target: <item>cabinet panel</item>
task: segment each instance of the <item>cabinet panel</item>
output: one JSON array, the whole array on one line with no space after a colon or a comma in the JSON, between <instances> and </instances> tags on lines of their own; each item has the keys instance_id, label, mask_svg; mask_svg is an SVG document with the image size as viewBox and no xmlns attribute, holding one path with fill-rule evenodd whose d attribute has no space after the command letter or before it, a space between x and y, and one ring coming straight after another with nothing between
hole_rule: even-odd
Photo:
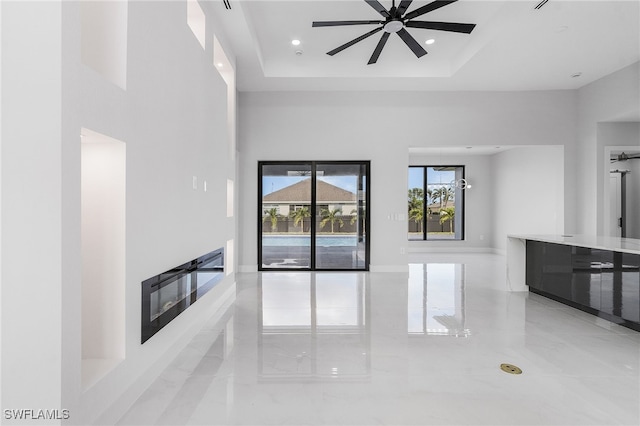
<instances>
[{"instance_id":1,"label":"cabinet panel","mask_svg":"<svg viewBox=\"0 0 640 426\"><path fill-rule=\"evenodd\" d=\"M615 286L616 276L619 273L614 266L614 256L612 252L609 252L600 256L601 280L601 306L600 311L604 313L616 316L620 315L615 312L620 310L620 303L619 292L620 288L619 284Z\"/></svg>"},{"instance_id":2,"label":"cabinet panel","mask_svg":"<svg viewBox=\"0 0 640 426\"><path fill-rule=\"evenodd\" d=\"M545 243L536 241L526 240L526 263L525 267L526 283L529 287L541 290L542 288L542 269Z\"/></svg>"},{"instance_id":3,"label":"cabinet panel","mask_svg":"<svg viewBox=\"0 0 640 426\"><path fill-rule=\"evenodd\" d=\"M553 295L570 300L572 297L572 290L571 285L573 269L572 266L572 251L570 246L555 244L544 244L543 251L542 280L542 290Z\"/></svg>"},{"instance_id":4,"label":"cabinet panel","mask_svg":"<svg viewBox=\"0 0 640 426\"><path fill-rule=\"evenodd\" d=\"M599 310L601 306L601 270L597 262L593 262L593 252L591 249L579 247L573 247L572 260L573 273L572 278L572 295L571 300L584 306Z\"/></svg>"},{"instance_id":5,"label":"cabinet panel","mask_svg":"<svg viewBox=\"0 0 640 426\"><path fill-rule=\"evenodd\" d=\"M526 275L527 285L534 288L556 296L569 299L571 298L572 258L571 247L557 244L544 243L535 241L528 240L526 244Z\"/></svg>"},{"instance_id":6,"label":"cabinet panel","mask_svg":"<svg viewBox=\"0 0 640 426\"><path fill-rule=\"evenodd\" d=\"M629 321L640 323L640 255L636 255L627 253L622 253L621 278L621 299L622 305L620 310L622 318Z\"/></svg>"},{"instance_id":7,"label":"cabinet panel","mask_svg":"<svg viewBox=\"0 0 640 426\"><path fill-rule=\"evenodd\" d=\"M572 306L634 329L640 331L640 255L604 250L527 240L526 245L526 279L531 291L547 296Z\"/></svg>"},{"instance_id":8,"label":"cabinet panel","mask_svg":"<svg viewBox=\"0 0 640 426\"><path fill-rule=\"evenodd\" d=\"M584 306L599 310L601 305L601 271L598 259L599 253L589 248L577 247L572 247L572 294L570 300Z\"/></svg>"}]
</instances>

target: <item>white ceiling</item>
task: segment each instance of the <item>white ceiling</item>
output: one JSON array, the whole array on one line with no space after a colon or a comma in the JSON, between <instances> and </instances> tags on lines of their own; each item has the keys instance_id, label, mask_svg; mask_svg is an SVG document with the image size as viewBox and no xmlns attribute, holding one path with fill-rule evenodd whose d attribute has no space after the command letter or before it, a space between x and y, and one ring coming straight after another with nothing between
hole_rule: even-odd
<instances>
[{"instance_id":1,"label":"white ceiling","mask_svg":"<svg viewBox=\"0 0 640 426\"><path fill-rule=\"evenodd\" d=\"M461 0L415 19L478 24L471 35L411 28L407 30L430 52L418 60L397 35L392 34L376 64L366 65L382 33L378 33L333 56L328 56L327 52L375 28L371 25L311 28L312 21L333 20L378 20L382 17L363 0L231 0L232 10L220 10L222 28L236 54L237 87L241 91L289 90L540 90L575 89L640 60L640 0L601 1L551 0L539 10L533 9L541 0L515 0L505 1ZM411 11L431 1L415 0L407 11ZM302 41L299 47L290 45L294 37ZM428 46L423 42L434 37L435 44ZM392 0L379 0L388 9ZM575 73L581 73L581 77L571 77ZM297 49L304 53L296 56Z\"/></svg>"}]
</instances>

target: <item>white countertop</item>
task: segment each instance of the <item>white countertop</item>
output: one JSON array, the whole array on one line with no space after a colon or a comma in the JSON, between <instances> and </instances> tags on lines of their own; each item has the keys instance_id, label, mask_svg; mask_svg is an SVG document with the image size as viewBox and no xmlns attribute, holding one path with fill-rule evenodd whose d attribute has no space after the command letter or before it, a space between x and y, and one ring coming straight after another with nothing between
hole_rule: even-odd
<instances>
[{"instance_id":1,"label":"white countertop","mask_svg":"<svg viewBox=\"0 0 640 426\"><path fill-rule=\"evenodd\" d=\"M524 234L520 235L514 234L510 234L507 238L512 238L526 240L530 240L574 246L606 250L636 254L640 254L640 239L613 237L586 235L530 235Z\"/></svg>"}]
</instances>

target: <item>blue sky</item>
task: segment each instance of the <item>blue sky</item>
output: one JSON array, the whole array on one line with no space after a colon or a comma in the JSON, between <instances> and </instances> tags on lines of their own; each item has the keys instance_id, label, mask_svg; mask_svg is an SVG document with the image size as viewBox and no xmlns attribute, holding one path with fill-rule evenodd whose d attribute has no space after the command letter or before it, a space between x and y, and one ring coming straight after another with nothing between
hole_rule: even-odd
<instances>
[{"instance_id":1,"label":"blue sky","mask_svg":"<svg viewBox=\"0 0 640 426\"><path fill-rule=\"evenodd\" d=\"M436 184L440 183L444 184L448 184L455 179L455 171L436 171L431 168L427 168L428 172L428 184ZM408 177L408 188L422 188L423 184L423 168L414 167L410 167Z\"/></svg>"}]
</instances>

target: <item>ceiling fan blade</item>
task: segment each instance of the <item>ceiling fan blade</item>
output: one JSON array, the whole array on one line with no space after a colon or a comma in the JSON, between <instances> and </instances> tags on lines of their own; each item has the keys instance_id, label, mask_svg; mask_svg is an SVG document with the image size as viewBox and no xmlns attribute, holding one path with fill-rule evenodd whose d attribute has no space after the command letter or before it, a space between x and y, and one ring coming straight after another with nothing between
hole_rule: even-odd
<instances>
[{"instance_id":1,"label":"ceiling fan blade","mask_svg":"<svg viewBox=\"0 0 640 426\"><path fill-rule=\"evenodd\" d=\"M368 64L372 64L376 63L380 55L382 50L386 43L390 35L390 33L386 32L384 32L371 57L368 63Z\"/></svg>"},{"instance_id":2,"label":"ceiling fan blade","mask_svg":"<svg viewBox=\"0 0 640 426\"><path fill-rule=\"evenodd\" d=\"M325 27L338 26L357 25L376 24L380 24L384 21L374 20L357 20L355 21L315 21L312 23L312 27Z\"/></svg>"},{"instance_id":3,"label":"ceiling fan blade","mask_svg":"<svg viewBox=\"0 0 640 426\"><path fill-rule=\"evenodd\" d=\"M453 32L464 33L468 34L472 32L476 25L477 24L457 23L442 22L424 21L407 21L405 24L406 27L428 29L446 31Z\"/></svg>"},{"instance_id":4,"label":"ceiling fan blade","mask_svg":"<svg viewBox=\"0 0 640 426\"><path fill-rule=\"evenodd\" d=\"M406 11L411 4L413 0L402 0L399 5L397 9L397 14L398 16L402 16Z\"/></svg>"},{"instance_id":5,"label":"ceiling fan blade","mask_svg":"<svg viewBox=\"0 0 640 426\"><path fill-rule=\"evenodd\" d=\"M384 28L381 26L367 33L336 48L326 53L331 56L332 56L349 47L355 44L376 33L382 30Z\"/></svg>"},{"instance_id":6,"label":"ceiling fan blade","mask_svg":"<svg viewBox=\"0 0 640 426\"><path fill-rule=\"evenodd\" d=\"M434 1L411 12L404 16L404 19L412 19L432 11L448 5L457 1L458 0L448 0L444 1Z\"/></svg>"},{"instance_id":7,"label":"ceiling fan blade","mask_svg":"<svg viewBox=\"0 0 640 426\"><path fill-rule=\"evenodd\" d=\"M380 4L378 0L365 0L366 4L367 3L379 13L386 18L390 18L391 16L387 10Z\"/></svg>"},{"instance_id":8,"label":"ceiling fan blade","mask_svg":"<svg viewBox=\"0 0 640 426\"><path fill-rule=\"evenodd\" d=\"M404 28L403 28L397 32L400 37L405 43L413 52L418 58L423 56L428 53L422 47Z\"/></svg>"}]
</instances>

